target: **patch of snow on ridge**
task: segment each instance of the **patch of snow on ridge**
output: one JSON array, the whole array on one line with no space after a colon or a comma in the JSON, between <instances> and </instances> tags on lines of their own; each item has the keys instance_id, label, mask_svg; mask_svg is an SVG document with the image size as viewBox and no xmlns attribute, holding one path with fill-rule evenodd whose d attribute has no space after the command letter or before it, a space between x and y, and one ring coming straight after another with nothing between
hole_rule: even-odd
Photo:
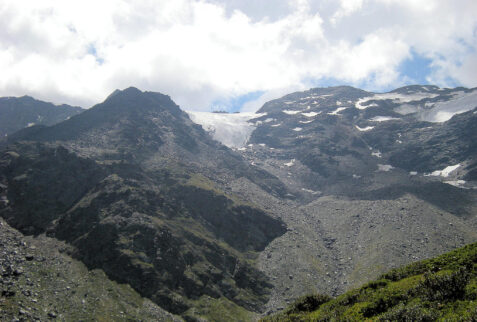
<instances>
[{"instance_id":1,"label":"patch of snow on ridge","mask_svg":"<svg viewBox=\"0 0 477 322\"><path fill-rule=\"evenodd\" d=\"M282 112L289 115L294 115L299 113L302 111L292 110L283 110Z\"/></svg>"},{"instance_id":2,"label":"patch of snow on ridge","mask_svg":"<svg viewBox=\"0 0 477 322\"><path fill-rule=\"evenodd\" d=\"M462 92L457 95L455 95L453 99L443 102L439 102L435 103L431 109L419 112L419 119L423 121L434 122L444 122L448 120L457 114L463 113L473 109L477 106L477 90L467 93Z\"/></svg>"},{"instance_id":3,"label":"patch of snow on ridge","mask_svg":"<svg viewBox=\"0 0 477 322\"><path fill-rule=\"evenodd\" d=\"M461 187L467 182L463 180L456 180L454 181L444 181L444 183L460 188L464 188L465 189L464 187Z\"/></svg>"},{"instance_id":4,"label":"patch of snow on ridge","mask_svg":"<svg viewBox=\"0 0 477 322\"><path fill-rule=\"evenodd\" d=\"M313 117L317 115L321 114L321 110L320 112L315 112L301 113L303 115L307 117Z\"/></svg>"},{"instance_id":5,"label":"patch of snow on ridge","mask_svg":"<svg viewBox=\"0 0 477 322\"><path fill-rule=\"evenodd\" d=\"M285 166L290 167L294 165L295 161L295 159L292 159L290 162L286 163L284 163Z\"/></svg>"},{"instance_id":6,"label":"patch of snow on ridge","mask_svg":"<svg viewBox=\"0 0 477 322\"><path fill-rule=\"evenodd\" d=\"M381 158L382 156L381 152L379 151L375 152L372 152L371 155L377 157L377 158Z\"/></svg>"},{"instance_id":7,"label":"patch of snow on ridge","mask_svg":"<svg viewBox=\"0 0 477 322\"><path fill-rule=\"evenodd\" d=\"M362 105L365 103L372 100L391 100L395 103L408 103L414 101L419 101L426 98L433 98L439 95L435 94L426 92L419 92L411 94L389 93L374 94L374 95L362 98L360 98L355 104L356 109L365 109L369 107L378 106L374 103L367 105Z\"/></svg>"},{"instance_id":8,"label":"patch of snow on ridge","mask_svg":"<svg viewBox=\"0 0 477 322\"><path fill-rule=\"evenodd\" d=\"M370 120L370 121L377 122L381 122L393 120L399 120L399 118L397 118L386 116L376 116L371 119Z\"/></svg>"},{"instance_id":9,"label":"patch of snow on ridge","mask_svg":"<svg viewBox=\"0 0 477 322\"><path fill-rule=\"evenodd\" d=\"M332 112L327 113L327 114L332 115L339 115L341 114L337 114L340 112L348 108L349 107L340 107L338 108Z\"/></svg>"},{"instance_id":10,"label":"patch of snow on ridge","mask_svg":"<svg viewBox=\"0 0 477 322\"><path fill-rule=\"evenodd\" d=\"M449 166L448 166L442 170L436 170L429 174L424 175L426 176L436 176L447 177L449 176L451 172L455 171L456 169L460 167L460 164L455 164L457 165Z\"/></svg>"},{"instance_id":11,"label":"patch of snow on ridge","mask_svg":"<svg viewBox=\"0 0 477 322\"><path fill-rule=\"evenodd\" d=\"M292 130L297 132L302 131L302 128L301 127L297 127Z\"/></svg>"},{"instance_id":12,"label":"patch of snow on ridge","mask_svg":"<svg viewBox=\"0 0 477 322\"><path fill-rule=\"evenodd\" d=\"M309 189L303 188L301 188L301 190L312 194L314 195L322 193L319 191L314 191Z\"/></svg>"},{"instance_id":13,"label":"patch of snow on ridge","mask_svg":"<svg viewBox=\"0 0 477 322\"><path fill-rule=\"evenodd\" d=\"M31 127L35 125L34 121L33 123L28 123L27 127Z\"/></svg>"},{"instance_id":14,"label":"patch of snow on ridge","mask_svg":"<svg viewBox=\"0 0 477 322\"><path fill-rule=\"evenodd\" d=\"M364 128L362 128L356 125L355 127L360 131L362 132L367 131L369 131L375 128L374 126L368 126Z\"/></svg>"},{"instance_id":15,"label":"patch of snow on ridge","mask_svg":"<svg viewBox=\"0 0 477 322\"><path fill-rule=\"evenodd\" d=\"M256 126L248 121L266 115L266 113L259 114L255 113L219 113L203 112L187 111L192 121L202 126L204 130L210 133L214 139L231 148L239 148L245 146L245 145Z\"/></svg>"},{"instance_id":16,"label":"patch of snow on ridge","mask_svg":"<svg viewBox=\"0 0 477 322\"><path fill-rule=\"evenodd\" d=\"M388 165L378 164L378 169L377 171L387 172L393 169L394 167L390 165Z\"/></svg>"},{"instance_id":17,"label":"patch of snow on ridge","mask_svg":"<svg viewBox=\"0 0 477 322\"><path fill-rule=\"evenodd\" d=\"M310 120L306 121L299 121L299 123L304 124L308 124L312 122L313 122L313 120Z\"/></svg>"}]
</instances>

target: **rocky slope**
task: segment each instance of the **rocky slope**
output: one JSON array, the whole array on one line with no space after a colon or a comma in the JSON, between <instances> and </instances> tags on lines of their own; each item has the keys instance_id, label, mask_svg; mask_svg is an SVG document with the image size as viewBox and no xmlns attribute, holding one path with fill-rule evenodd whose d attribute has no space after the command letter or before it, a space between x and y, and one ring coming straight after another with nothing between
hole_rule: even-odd
<instances>
[{"instance_id":1,"label":"rocky slope","mask_svg":"<svg viewBox=\"0 0 477 322\"><path fill-rule=\"evenodd\" d=\"M472 244L455 251L430 259L414 263L408 266L392 270L359 288L348 292L334 299L318 294L305 296L296 301L280 314L266 318L264 321L327 321L331 320L348 321L453 321L474 321L477 317L477 274L476 270L477 254L477 244Z\"/></svg>"},{"instance_id":2,"label":"rocky slope","mask_svg":"<svg viewBox=\"0 0 477 322\"><path fill-rule=\"evenodd\" d=\"M81 113L83 109L79 107L75 107L63 104L58 106L53 104L41 101L28 96L24 96L22 97L4 97L0 98L0 138L3 138L23 128L39 125L52 125L63 121L74 115Z\"/></svg>"},{"instance_id":3,"label":"rocky slope","mask_svg":"<svg viewBox=\"0 0 477 322\"><path fill-rule=\"evenodd\" d=\"M281 179L287 185L290 195L285 199L265 195L260 190L242 189L238 184L234 191L265 207L287 224L288 232L271 243L260 256L260 266L274 281L272 300L266 305L269 311L284 307L294 299L308 291L334 295L361 284L392 268L420 259L437 255L454 248L477 240L475 229L477 209L476 183L473 177L476 161L476 90L462 89L441 89L434 86L408 86L385 94L376 94L344 86L294 93L265 104L249 122L256 127L246 145L236 149L252 164L261 168Z\"/></svg>"},{"instance_id":4,"label":"rocky slope","mask_svg":"<svg viewBox=\"0 0 477 322\"><path fill-rule=\"evenodd\" d=\"M278 179L262 170L249 166L236 154L214 141L166 96L158 93L144 92L132 88L113 93L106 101L58 125L18 135L3 152L0 163L3 208L0 215L24 233L36 235L43 233L67 242L72 247L72 255L92 269L102 269L112 280L129 284L138 292L168 310L190 318L204 316L217 301L225 303L228 311L238 312L261 311L269 296L271 285L267 277L255 267L257 254L272 240L285 232L284 224L255 206L224 190L222 182L227 182L231 178L248 178L271 194L282 195L285 188Z\"/></svg>"},{"instance_id":5,"label":"rocky slope","mask_svg":"<svg viewBox=\"0 0 477 322\"><path fill-rule=\"evenodd\" d=\"M26 237L8 225L4 220L0 218L0 293L0 320L5 321L88 320L102 320L131 321L129 320L144 321L158 320L165 321L180 321L183 320L166 312L150 301L143 298L128 285L115 283L107 278L102 270L88 270L82 263L68 256L69 246L57 240L43 236L33 237Z\"/></svg>"}]
</instances>

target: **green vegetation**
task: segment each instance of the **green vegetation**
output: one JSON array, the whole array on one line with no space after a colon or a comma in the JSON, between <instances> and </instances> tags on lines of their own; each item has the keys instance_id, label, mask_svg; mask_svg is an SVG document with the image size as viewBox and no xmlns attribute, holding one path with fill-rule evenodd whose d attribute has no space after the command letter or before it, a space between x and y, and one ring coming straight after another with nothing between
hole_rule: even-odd
<instances>
[{"instance_id":1,"label":"green vegetation","mask_svg":"<svg viewBox=\"0 0 477 322\"><path fill-rule=\"evenodd\" d=\"M196 300L193 307L184 314L184 318L192 320L197 319L203 319L207 321L252 321L257 319L257 314L246 310L242 307L223 297L217 299L207 296L203 296Z\"/></svg>"},{"instance_id":2,"label":"green vegetation","mask_svg":"<svg viewBox=\"0 0 477 322\"><path fill-rule=\"evenodd\" d=\"M334 299L321 295L306 296L299 299L284 311L274 316L267 317L262 321L421 321L477 321L477 242L432 259L420 261L404 267L392 270L374 281L368 283L360 288L352 290Z\"/></svg>"}]
</instances>

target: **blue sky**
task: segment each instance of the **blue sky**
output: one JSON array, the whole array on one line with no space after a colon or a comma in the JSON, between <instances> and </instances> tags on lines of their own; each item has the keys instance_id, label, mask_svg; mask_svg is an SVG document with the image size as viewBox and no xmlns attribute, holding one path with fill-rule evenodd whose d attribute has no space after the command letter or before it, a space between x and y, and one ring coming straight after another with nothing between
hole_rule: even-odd
<instances>
[{"instance_id":1,"label":"blue sky","mask_svg":"<svg viewBox=\"0 0 477 322\"><path fill-rule=\"evenodd\" d=\"M349 85L380 93L409 84L433 84L443 87L458 86L477 87L477 1L471 0L243 0L141 0L75 1L71 0L55 1L2 0L0 4L0 96L18 96L26 94L56 103L65 103L89 107L103 100L114 90L134 86L144 90L157 91L170 95L183 109L208 111L217 109L254 111L267 101L289 93L318 86Z\"/></svg>"}]
</instances>

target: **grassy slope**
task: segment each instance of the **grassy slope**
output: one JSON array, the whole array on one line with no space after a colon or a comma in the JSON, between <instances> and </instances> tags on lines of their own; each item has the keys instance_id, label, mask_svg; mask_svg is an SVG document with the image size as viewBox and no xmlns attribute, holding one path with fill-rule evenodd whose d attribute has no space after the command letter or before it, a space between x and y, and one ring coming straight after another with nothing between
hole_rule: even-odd
<instances>
[{"instance_id":1,"label":"grassy slope","mask_svg":"<svg viewBox=\"0 0 477 322\"><path fill-rule=\"evenodd\" d=\"M477 242L459 249L431 259L420 261L404 267L395 269L383 275L378 279L366 284L360 288L352 290L334 299L319 295L303 296L280 314L265 318L264 321L360 321L364 320L373 321L432 321L436 320L457 321L477 321Z\"/></svg>"}]
</instances>

